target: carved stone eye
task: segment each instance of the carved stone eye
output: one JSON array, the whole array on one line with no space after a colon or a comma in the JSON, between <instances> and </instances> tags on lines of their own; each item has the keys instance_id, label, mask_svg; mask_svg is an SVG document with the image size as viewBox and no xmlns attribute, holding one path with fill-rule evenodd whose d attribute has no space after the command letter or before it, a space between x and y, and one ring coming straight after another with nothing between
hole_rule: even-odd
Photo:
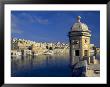
<instances>
[{"instance_id":1,"label":"carved stone eye","mask_svg":"<svg viewBox=\"0 0 110 87\"><path fill-rule=\"evenodd\" d=\"M80 42L76 40L72 42L74 43L72 44L78 44Z\"/></svg>"},{"instance_id":2,"label":"carved stone eye","mask_svg":"<svg viewBox=\"0 0 110 87\"><path fill-rule=\"evenodd\" d=\"M87 43L87 39L85 39L85 43Z\"/></svg>"},{"instance_id":3,"label":"carved stone eye","mask_svg":"<svg viewBox=\"0 0 110 87\"><path fill-rule=\"evenodd\" d=\"M79 28L81 28L81 25L79 25Z\"/></svg>"}]
</instances>

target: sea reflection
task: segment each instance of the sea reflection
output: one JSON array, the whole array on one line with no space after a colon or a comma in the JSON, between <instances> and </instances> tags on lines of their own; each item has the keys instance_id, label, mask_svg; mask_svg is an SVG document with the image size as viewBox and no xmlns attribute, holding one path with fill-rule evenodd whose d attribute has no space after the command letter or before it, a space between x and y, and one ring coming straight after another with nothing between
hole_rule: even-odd
<instances>
[{"instance_id":1,"label":"sea reflection","mask_svg":"<svg viewBox=\"0 0 110 87\"><path fill-rule=\"evenodd\" d=\"M61 77L72 76L71 68L69 66L69 55L40 55L38 56L27 56L23 57L19 56L18 58L12 58L11 65L12 63L11 72L12 70L11 75L13 77L50 77L48 76L55 77L59 76Z\"/></svg>"},{"instance_id":2,"label":"sea reflection","mask_svg":"<svg viewBox=\"0 0 110 87\"><path fill-rule=\"evenodd\" d=\"M69 55L41 55L37 56L24 56L26 57L20 56L15 58L13 57L11 61L11 76L14 77L71 77L72 75L72 71L70 66ZM100 60L100 56L99 54L95 55L97 56L96 58ZM90 55L93 56L93 54Z\"/></svg>"}]
</instances>

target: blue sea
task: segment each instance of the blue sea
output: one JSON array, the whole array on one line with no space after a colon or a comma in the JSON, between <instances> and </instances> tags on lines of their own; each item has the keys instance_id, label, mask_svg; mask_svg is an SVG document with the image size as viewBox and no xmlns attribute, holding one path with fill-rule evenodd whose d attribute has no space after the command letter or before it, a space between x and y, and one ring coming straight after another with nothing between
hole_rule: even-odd
<instances>
[{"instance_id":1,"label":"blue sea","mask_svg":"<svg viewBox=\"0 0 110 87\"><path fill-rule=\"evenodd\" d=\"M21 56L17 58L12 58L11 63L11 76L14 77L71 77L72 75L72 71L69 64L70 64L69 60L69 56L67 55L51 55L53 56L49 55L41 55L37 56L33 56L35 57L29 56L21 57Z\"/></svg>"},{"instance_id":2,"label":"blue sea","mask_svg":"<svg viewBox=\"0 0 110 87\"><path fill-rule=\"evenodd\" d=\"M23 57L19 56L18 58L12 58L11 61L11 76L14 77L72 77L72 70L70 66L70 60L69 55L41 55L37 56L27 56ZM100 59L100 57L101 56L97 55L97 58Z\"/></svg>"}]
</instances>

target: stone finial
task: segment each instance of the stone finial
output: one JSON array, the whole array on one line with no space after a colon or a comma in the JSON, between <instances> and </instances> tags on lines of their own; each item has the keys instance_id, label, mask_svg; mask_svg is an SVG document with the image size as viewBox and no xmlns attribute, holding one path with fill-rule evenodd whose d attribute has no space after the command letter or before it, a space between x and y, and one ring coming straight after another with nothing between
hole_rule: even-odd
<instances>
[{"instance_id":1,"label":"stone finial","mask_svg":"<svg viewBox=\"0 0 110 87\"><path fill-rule=\"evenodd\" d=\"M79 15L77 18L77 22L80 22L81 17Z\"/></svg>"}]
</instances>

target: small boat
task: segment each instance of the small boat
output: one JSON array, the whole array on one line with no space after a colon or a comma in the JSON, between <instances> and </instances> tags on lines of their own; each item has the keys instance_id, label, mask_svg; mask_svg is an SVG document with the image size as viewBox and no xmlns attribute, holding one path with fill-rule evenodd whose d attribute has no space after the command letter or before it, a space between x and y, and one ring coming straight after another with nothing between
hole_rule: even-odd
<instances>
[{"instance_id":1,"label":"small boat","mask_svg":"<svg viewBox=\"0 0 110 87\"><path fill-rule=\"evenodd\" d=\"M53 55L54 54L53 51L47 51L42 54L46 55Z\"/></svg>"},{"instance_id":2,"label":"small boat","mask_svg":"<svg viewBox=\"0 0 110 87\"><path fill-rule=\"evenodd\" d=\"M17 57L22 55L22 53L21 52L13 51L11 53L12 58L13 57Z\"/></svg>"},{"instance_id":3,"label":"small boat","mask_svg":"<svg viewBox=\"0 0 110 87\"><path fill-rule=\"evenodd\" d=\"M36 56L38 55L40 55L36 53L32 55Z\"/></svg>"}]
</instances>

